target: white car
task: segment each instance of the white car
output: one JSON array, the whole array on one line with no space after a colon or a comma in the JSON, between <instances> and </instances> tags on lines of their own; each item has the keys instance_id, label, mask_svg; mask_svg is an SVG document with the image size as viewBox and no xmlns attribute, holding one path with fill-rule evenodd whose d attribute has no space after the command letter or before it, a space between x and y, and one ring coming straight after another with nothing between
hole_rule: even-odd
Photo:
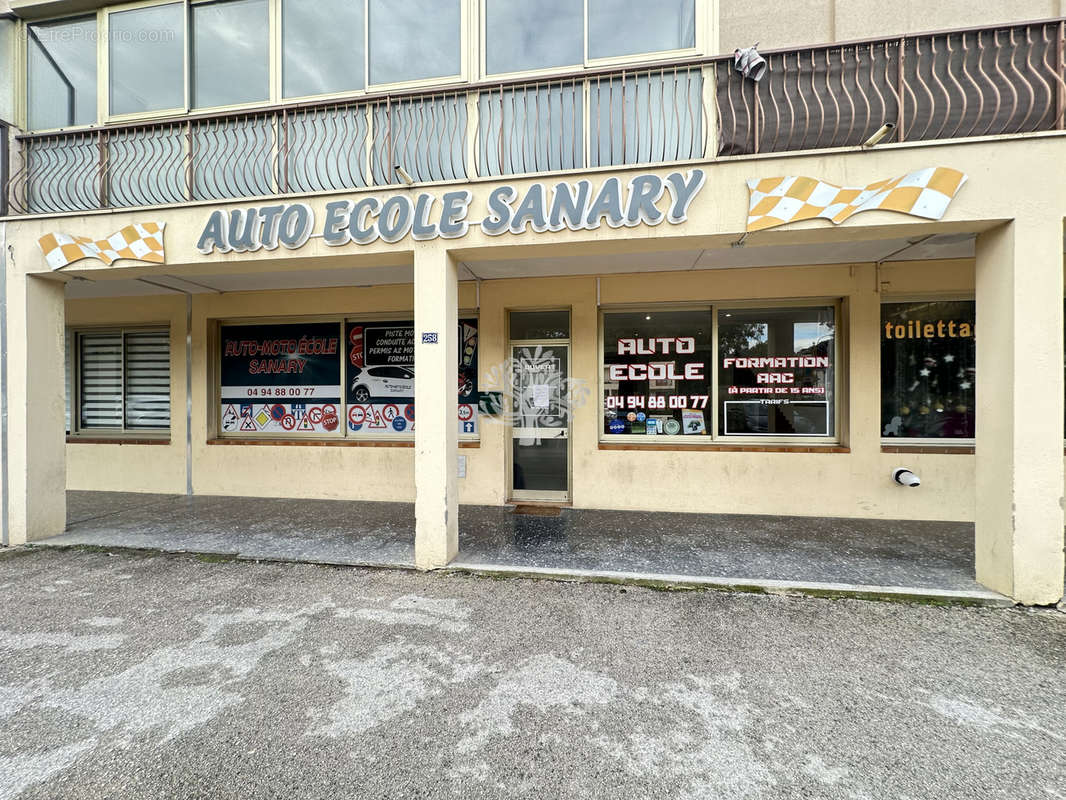
<instances>
[{"instance_id":1,"label":"white car","mask_svg":"<svg viewBox=\"0 0 1066 800\"><path fill-rule=\"evenodd\" d=\"M372 398L404 397L409 398L414 396L414 373L410 368L394 366L374 366L366 368L351 367L352 380L351 389L354 400L358 403L366 403Z\"/></svg>"}]
</instances>

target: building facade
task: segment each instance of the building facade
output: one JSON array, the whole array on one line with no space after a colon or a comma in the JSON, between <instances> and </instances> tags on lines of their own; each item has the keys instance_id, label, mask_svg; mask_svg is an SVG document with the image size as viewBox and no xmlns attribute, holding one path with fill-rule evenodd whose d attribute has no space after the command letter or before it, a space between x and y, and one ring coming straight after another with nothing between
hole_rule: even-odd
<instances>
[{"instance_id":1,"label":"building facade","mask_svg":"<svg viewBox=\"0 0 1066 800\"><path fill-rule=\"evenodd\" d=\"M455 556L461 504L560 503L582 508L974 521L977 580L1025 604L1055 603L1063 596L1063 218L1066 213L1066 11L1060 2L883 4L859 0L785 4L712 0L518 2L514 0L248 0L105 3L76 0L10 0L0 23L0 82L3 296L5 545L56 535L65 528L65 489L415 502L417 564L438 568ZM917 490L895 480L900 467L921 478Z\"/></svg>"}]
</instances>

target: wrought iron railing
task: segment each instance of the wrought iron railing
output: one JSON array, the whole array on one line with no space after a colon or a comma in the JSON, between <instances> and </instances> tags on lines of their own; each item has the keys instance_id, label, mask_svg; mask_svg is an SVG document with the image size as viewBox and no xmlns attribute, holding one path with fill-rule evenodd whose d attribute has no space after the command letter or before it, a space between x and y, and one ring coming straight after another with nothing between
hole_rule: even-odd
<instances>
[{"instance_id":1,"label":"wrought iron railing","mask_svg":"<svg viewBox=\"0 0 1066 800\"><path fill-rule=\"evenodd\" d=\"M727 63L716 63L719 156L852 146L860 144L887 122L895 123L894 138L902 142L1063 129L1066 92L1064 77L1064 20L991 28L971 29L766 54L768 72L760 83L743 80Z\"/></svg>"},{"instance_id":2,"label":"wrought iron railing","mask_svg":"<svg viewBox=\"0 0 1066 800\"><path fill-rule=\"evenodd\" d=\"M71 212L103 208L149 206L398 184L402 173L426 183L599 167L665 163L764 153L859 146L886 122L894 123L897 142L1063 130L1066 113L1066 19L765 52L768 69L760 83L745 79L733 68L730 56L622 68L590 70L534 80L517 79L423 92L409 92L53 133L14 136L9 165L0 165L0 184L11 213Z\"/></svg>"}]
</instances>

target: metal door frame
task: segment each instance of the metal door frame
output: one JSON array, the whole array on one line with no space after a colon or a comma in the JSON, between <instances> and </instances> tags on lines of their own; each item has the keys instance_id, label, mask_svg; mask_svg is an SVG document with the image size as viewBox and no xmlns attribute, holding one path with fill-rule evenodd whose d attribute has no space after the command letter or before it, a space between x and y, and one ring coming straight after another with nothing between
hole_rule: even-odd
<instances>
[{"instance_id":1,"label":"metal door frame","mask_svg":"<svg viewBox=\"0 0 1066 800\"><path fill-rule=\"evenodd\" d=\"M513 382L509 388L512 395L508 398L512 411L508 426L507 443L507 476L508 498L513 501L526 502L530 501L545 502L570 503L572 496L572 464L573 450L572 443L573 421L572 409L567 403L566 426L567 453L566 462L566 491L515 490L513 485L514 477L514 454L515 430L521 430L515 427L515 411L513 405ZM565 366L567 379L571 379L571 339L508 340L508 360L513 359L515 347L540 347L545 348L561 346L566 348ZM516 309L523 311L527 309Z\"/></svg>"}]
</instances>

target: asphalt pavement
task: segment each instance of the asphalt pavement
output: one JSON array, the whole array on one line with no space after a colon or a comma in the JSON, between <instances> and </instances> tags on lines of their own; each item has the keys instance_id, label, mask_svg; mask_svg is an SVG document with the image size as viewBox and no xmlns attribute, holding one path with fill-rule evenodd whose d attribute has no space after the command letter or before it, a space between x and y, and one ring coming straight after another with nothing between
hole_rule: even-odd
<instances>
[{"instance_id":1,"label":"asphalt pavement","mask_svg":"<svg viewBox=\"0 0 1066 800\"><path fill-rule=\"evenodd\" d=\"M192 556L30 548L0 553L0 800L11 798L686 798L1066 798L1066 615L1059 611L976 608L644 588L277 563L233 562Z\"/></svg>"}]
</instances>

